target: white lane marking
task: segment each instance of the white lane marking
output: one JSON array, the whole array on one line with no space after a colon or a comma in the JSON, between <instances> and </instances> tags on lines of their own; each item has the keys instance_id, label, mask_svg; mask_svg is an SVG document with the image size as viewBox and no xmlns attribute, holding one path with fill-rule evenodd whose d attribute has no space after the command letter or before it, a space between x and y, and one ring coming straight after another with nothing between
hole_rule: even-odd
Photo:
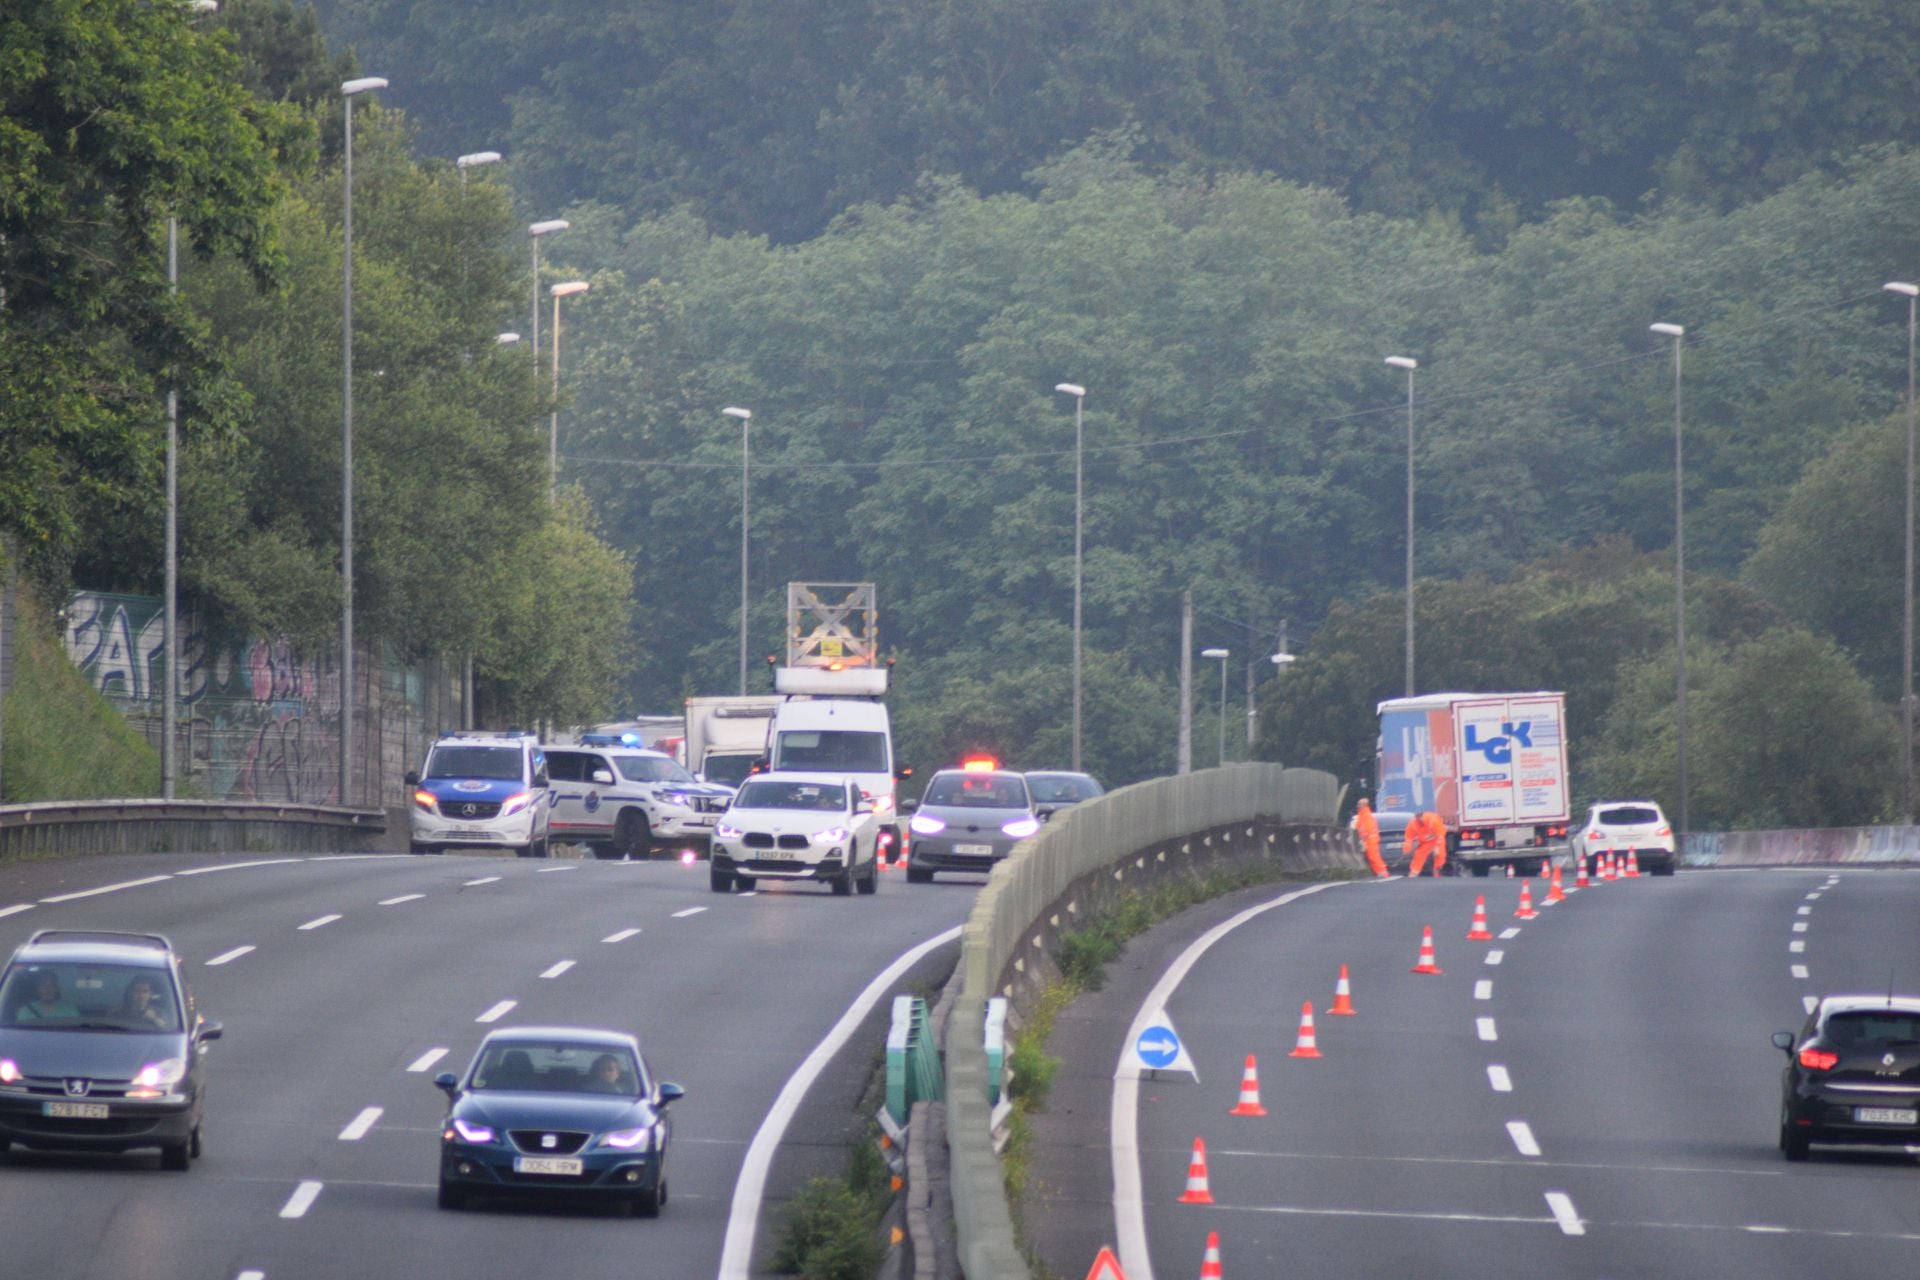
<instances>
[{"instance_id":1,"label":"white lane marking","mask_svg":"<svg viewBox=\"0 0 1920 1280\"><path fill-rule=\"evenodd\" d=\"M1806 905L1802 905L1796 909L1796 915L1803 916L1807 916L1811 914L1812 907Z\"/></svg>"},{"instance_id":2,"label":"white lane marking","mask_svg":"<svg viewBox=\"0 0 1920 1280\"><path fill-rule=\"evenodd\" d=\"M1585 1228L1568 1194L1560 1191L1550 1191L1545 1193L1545 1198L1550 1210L1563 1233L1573 1237L1585 1234Z\"/></svg>"},{"instance_id":3,"label":"white lane marking","mask_svg":"<svg viewBox=\"0 0 1920 1280\"><path fill-rule=\"evenodd\" d=\"M759 896L759 891L756 889L739 893L737 897L744 898Z\"/></svg>"},{"instance_id":4,"label":"white lane marking","mask_svg":"<svg viewBox=\"0 0 1920 1280\"><path fill-rule=\"evenodd\" d=\"M266 1274L263 1270L252 1269L240 1272L234 1280L265 1280Z\"/></svg>"},{"instance_id":5,"label":"white lane marking","mask_svg":"<svg viewBox=\"0 0 1920 1280\"><path fill-rule=\"evenodd\" d=\"M1491 1088L1497 1092L1512 1092L1513 1087L1510 1075L1507 1068L1500 1064L1488 1064L1487 1073Z\"/></svg>"},{"instance_id":6,"label":"white lane marking","mask_svg":"<svg viewBox=\"0 0 1920 1280\"><path fill-rule=\"evenodd\" d=\"M1497 966L1502 963L1504 956L1504 951L1499 949L1490 950L1485 954L1484 961L1488 966Z\"/></svg>"},{"instance_id":7,"label":"white lane marking","mask_svg":"<svg viewBox=\"0 0 1920 1280\"><path fill-rule=\"evenodd\" d=\"M502 1000L477 1017L475 1021L481 1023L493 1023L517 1006L517 1001L511 1000Z\"/></svg>"},{"instance_id":8,"label":"white lane marking","mask_svg":"<svg viewBox=\"0 0 1920 1280\"><path fill-rule=\"evenodd\" d=\"M1522 1156L1537 1157L1542 1152L1527 1122L1515 1120L1507 1123L1506 1128L1517 1150Z\"/></svg>"},{"instance_id":9,"label":"white lane marking","mask_svg":"<svg viewBox=\"0 0 1920 1280\"><path fill-rule=\"evenodd\" d=\"M549 967L539 975L543 979L554 979L564 974L576 964L573 960L562 960Z\"/></svg>"},{"instance_id":10,"label":"white lane marking","mask_svg":"<svg viewBox=\"0 0 1920 1280\"><path fill-rule=\"evenodd\" d=\"M719 1280L747 1280L767 1176L775 1153L787 1127L802 1104L810 1086L864 1020L871 1008L927 953L960 937L961 927L955 926L922 942L895 959L871 981L785 1083L749 1145L733 1190L718 1273Z\"/></svg>"},{"instance_id":11,"label":"white lane marking","mask_svg":"<svg viewBox=\"0 0 1920 1280\"><path fill-rule=\"evenodd\" d=\"M383 1109L379 1107L366 1107L338 1135L340 1141L358 1141L368 1132L383 1113Z\"/></svg>"},{"instance_id":12,"label":"white lane marking","mask_svg":"<svg viewBox=\"0 0 1920 1280\"><path fill-rule=\"evenodd\" d=\"M1805 940L1794 940L1789 943L1789 949L1790 953L1804 953L1806 945Z\"/></svg>"},{"instance_id":13,"label":"white lane marking","mask_svg":"<svg viewBox=\"0 0 1920 1280\"><path fill-rule=\"evenodd\" d=\"M411 893L380 901L378 905L387 906L396 905L423 898L424 893Z\"/></svg>"},{"instance_id":14,"label":"white lane marking","mask_svg":"<svg viewBox=\"0 0 1920 1280\"><path fill-rule=\"evenodd\" d=\"M1803 921L1799 921L1792 924L1792 932L1799 933L1807 932L1809 927L1809 922Z\"/></svg>"},{"instance_id":15,"label":"white lane marking","mask_svg":"<svg viewBox=\"0 0 1920 1280\"><path fill-rule=\"evenodd\" d=\"M1516 937L1521 931L1520 926L1512 926L1502 931L1498 936L1500 940L1510 940Z\"/></svg>"},{"instance_id":16,"label":"white lane marking","mask_svg":"<svg viewBox=\"0 0 1920 1280\"><path fill-rule=\"evenodd\" d=\"M1124 1042L1126 1047L1116 1065L1114 1087L1110 1096L1110 1154L1116 1239L1122 1270L1134 1280L1154 1280L1147 1244L1138 1139L1139 1072L1132 1064L1131 1048L1148 1026L1148 1019L1156 1015L1201 957L1228 933L1265 912L1335 886L1335 881L1291 891L1245 909L1208 930L1188 945L1160 977L1140 1005Z\"/></svg>"},{"instance_id":17,"label":"white lane marking","mask_svg":"<svg viewBox=\"0 0 1920 1280\"><path fill-rule=\"evenodd\" d=\"M1795 964L1790 967L1791 976L1796 979L1801 980L1806 980L1809 976L1809 971L1807 966L1803 964Z\"/></svg>"},{"instance_id":18,"label":"white lane marking","mask_svg":"<svg viewBox=\"0 0 1920 1280\"><path fill-rule=\"evenodd\" d=\"M1790 1229L1783 1226L1768 1224L1747 1224L1740 1229L1748 1232L1758 1234L1790 1234Z\"/></svg>"},{"instance_id":19,"label":"white lane marking","mask_svg":"<svg viewBox=\"0 0 1920 1280\"><path fill-rule=\"evenodd\" d=\"M206 961L206 965L210 967L224 965L256 950L255 945L244 945L232 949Z\"/></svg>"},{"instance_id":20,"label":"white lane marking","mask_svg":"<svg viewBox=\"0 0 1920 1280\"><path fill-rule=\"evenodd\" d=\"M183 877L194 876L218 872L264 866L283 865L298 863L305 860L300 858L280 858L282 859L259 860L215 865L179 871L173 874Z\"/></svg>"},{"instance_id":21,"label":"white lane marking","mask_svg":"<svg viewBox=\"0 0 1920 1280\"><path fill-rule=\"evenodd\" d=\"M318 917L297 927L299 931L309 931L317 929L343 918L339 912Z\"/></svg>"},{"instance_id":22,"label":"white lane marking","mask_svg":"<svg viewBox=\"0 0 1920 1280\"><path fill-rule=\"evenodd\" d=\"M0 910L0 917L10 916L33 909L33 904L16 904Z\"/></svg>"},{"instance_id":23,"label":"white lane marking","mask_svg":"<svg viewBox=\"0 0 1920 1280\"><path fill-rule=\"evenodd\" d=\"M136 887L154 884L169 880L173 876L163 874L60 895L47 897L39 900L42 904L57 904Z\"/></svg>"},{"instance_id":24,"label":"white lane marking","mask_svg":"<svg viewBox=\"0 0 1920 1280\"><path fill-rule=\"evenodd\" d=\"M1493 1042L1498 1040L1495 1018L1490 1017L1478 1017L1476 1021L1476 1029L1479 1040L1486 1042Z\"/></svg>"},{"instance_id":25,"label":"white lane marking","mask_svg":"<svg viewBox=\"0 0 1920 1280\"><path fill-rule=\"evenodd\" d=\"M279 1216L284 1219L297 1219L303 1217L317 1198L323 1188L323 1183L319 1181L302 1181L296 1188L279 1212Z\"/></svg>"},{"instance_id":26,"label":"white lane marking","mask_svg":"<svg viewBox=\"0 0 1920 1280\"><path fill-rule=\"evenodd\" d=\"M1821 891L1816 891L1806 894L1805 901L1812 902L1819 900L1822 896Z\"/></svg>"},{"instance_id":27,"label":"white lane marking","mask_svg":"<svg viewBox=\"0 0 1920 1280\"><path fill-rule=\"evenodd\" d=\"M1477 980L1474 989L1474 998L1479 1001L1486 1001L1492 998L1492 981L1487 979Z\"/></svg>"},{"instance_id":28,"label":"white lane marking","mask_svg":"<svg viewBox=\"0 0 1920 1280\"><path fill-rule=\"evenodd\" d=\"M705 911L708 908L702 907L690 907L677 912L672 913L672 918L685 918Z\"/></svg>"},{"instance_id":29,"label":"white lane marking","mask_svg":"<svg viewBox=\"0 0 1920 1280\"><path fill-rule=\"evenodd\" d=\"M556 872L567 872L577 869L571 865L557 865L538 869L539 873Z\"/></svg>"},{"instance_id":30,"label":"white lane marking","mask_svg":"<svg viewBox=\"0 0 1920 1280\"><path fill-rule=\"evenodd\" d=\"M1810 995L1802 997L1804 1010L1808 1013L1811 1013L1819 1003L1818 997Z\"/></svg>"},{"instance_id":31,"label":"white lane marking","mask_svg":"<svg viewBox=\"0 0 1920 1280\"><path fill-rule=\"evenodd\" d=\"M1221 1211L1320 1217L1504 1224L1525 1224L1542 1225L1553 1223L1555 1219L1548 1217L1437 1212L1424 1212L1274 1205L1247 1206L1216 1203L1212 1208L1217 1212ZM1127 1268L1126 1274L1133 1278L1134 1272Z\"/></svg>"},{"instance_id":32,"label":"white lane marking","mask_svg":"<svg viewBox=\"0 0 1920 1280\"><path fill-rule=\"evenodd\" d=\"M502 877L497 875L481 877L464 882L464 887L471 887L483 885L500 881Z\"/></svg>"},{"instance_id":33,"label":"white lane marking","mask_svg":"<svg viewBox=\"0 0 1920 1280\"><path fill-rule=\"evenodd\" d=\"M407 854L371 853L355 854L313 855L308 859L314 861L378 860L414 860L414 855Z\"/></svg>"},{"instance_id":34,"label":"white lane marking","mask_svg":"<svg viewBox=\"0 0 1920 1280\"><path fill-rule=\"evenodd\" d=\"M643 931L639 928L628 928L616 932L602 939L602 943L617 943L638 935Z\"/></svg>"},{"instance_id":35,"label":"white lane marking","mask_svg":"<svg viewBox=\"0 0 1920 1280\"><path fill-rule=\"evenodd\" d=\"M450 1051L444 1047L436 1047L427 1051L407 1066L407 1071L415 1073L423 1072L429 1069Z\"/></svg>"}]
</instances>

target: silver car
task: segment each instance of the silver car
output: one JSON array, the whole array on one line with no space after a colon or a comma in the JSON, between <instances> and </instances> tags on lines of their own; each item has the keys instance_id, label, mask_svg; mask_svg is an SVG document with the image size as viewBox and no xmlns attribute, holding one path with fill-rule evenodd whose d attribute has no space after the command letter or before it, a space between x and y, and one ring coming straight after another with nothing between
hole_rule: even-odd
<instances>
[{"instance_id":1,"label":"silver car","mask_svg":"<svg viewBox=\"0 0 1920 1280\"><path fill-rule=\"evenodd\" d=\"M903 805L910 813L909 827L908 882L928 883L938 871L983 872L1008 855L1019 841L1037 833L1041 825L1025 777L1016 771L974 768L942 770L930 778L920 800Z\"/></svg>"}]
</instances>

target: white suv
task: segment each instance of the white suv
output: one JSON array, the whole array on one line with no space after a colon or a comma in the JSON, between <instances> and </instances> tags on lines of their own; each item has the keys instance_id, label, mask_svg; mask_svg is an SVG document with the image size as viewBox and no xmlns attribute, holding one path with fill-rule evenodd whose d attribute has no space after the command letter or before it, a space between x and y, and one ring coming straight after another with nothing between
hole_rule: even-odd
<instances>
[{"instance_id":1,"label":"white suv","mask_svg":"<svg viewBox=\"0 0 1920 1280\"><path fill-rule=\"evenodd\" d=\"M1638 867L1655 875L1672 875L1677 863L1677 844L1672 827L1658 804L1652 801L1635 800L1599 802L1591 806L1586 824L1573 836L1570 843L1573 860L1586 858L1590 875L1596 871L1599 856L1610 849L1622 862L1629 851L1633 851Z\"/></svg>"},{"instance_id":2,"label":"white suv","mask_svg":"<svg viewBox=\"0 0 1920 1280\"><path fill-rule=\"evenodd\" d=\"M600 858L646 858L656 846L678 846L706 852L717 820L732 798L733 790L723 785L700 782L666 754L589 733L577 745L543 745L554 796L551 832L553 840L586 844Z\"/></svg>"},{"instance_id":3,"label":"white suv","mask_svg":"<svg viewBox=\"0 0 1920 1280\"><path fill-rule=\"evenodd\" d=\"M410 850L414 853L440 853L454 847L507 847L524 857L547 857L550 813L547 766L533 734L469 732L446 735L431 746L423 770L405 774L406 784L413 789L410 808Z\"/></svg>"}]
</instances>

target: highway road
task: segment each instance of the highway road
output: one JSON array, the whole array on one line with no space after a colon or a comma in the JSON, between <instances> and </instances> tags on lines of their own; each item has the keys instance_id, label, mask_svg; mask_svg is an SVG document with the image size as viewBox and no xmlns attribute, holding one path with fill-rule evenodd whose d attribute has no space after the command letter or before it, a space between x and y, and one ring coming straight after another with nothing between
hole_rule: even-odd
<instances>
[{"instance_id":1,"label":"highway road","mask_svg":"<svg viewBox=\"0 0 1920 1280\"><path fill-rule=\"evenodd\" d=\"M1781 1055L1769 1035L1800 1026L1808 998L1837 991L1920 990L1920 876L1890 870L1697 872L1590 887L1528 921L1516 920L1517 882L1499 879L1360 882L1319 887L1229 927L1195 957L1197 938L1290 890L1264 888L1196 909L1138 939L1106 985L1060 1018L1050 1051L1067 1059L1037 1130L1033 1188L1023 1211L1042 1256L1059 1276L1083 1276L1101 1244L1120 1242L1128 1280L1198 1275L1208 1231L1220 1233L1225 1277L1630 1277L1875 1276L1912 1274L1920 1233L1920 1171L1911 1155L1818 1149L1811 1164L1789 1165L1776 1147ZM1156 985L1199 1071L1199 1084L1173 1075L1115 1085L1120 1048ZM1181 1204L1194 1139L1205 1139L1211 1205ZM1233 1117L1247 1054L1257 1055L1263 1118ZM1112 1193L1125 1174L1129 1117L1137 1123L1140 1212ZM1303 1000L1315 1002L1318 1059L1293 1058ZM1422 925L1434 926L1440 975L1413 975ZM1355 1017L1328 1016L1340 964L1350 968ZM1465 941L1478 894L1488 897L1494 941Z\"/></svg>"},{"instance_id":2,"label":"highway road","mask_svg":"<svg viewBox=\"0 0 1920 1280\"><path fill-rule=\"evenodd\" d=\"M205 1154L186 1175L160 1172L153 1154L97 1157L15 1152L0 1159L1 1274L77 1280L339 1277L715 1277L743 1167L770 1156L757 1255L762 1257L778 1224L778 1198L810 1173L841 1170L851 1105L881 1046L890 994L941 980L958 949L948 937L872 990L875 1006L805 1094L789 1082L877 975L961 921L976 891L968 884L907 887L890 872L876 897L836 898L820 887L776 886L751 896L709 893L705 866L437 857L215 859L158 856L53 860L0 866L0 945L9 951L41 927L143 929L167 934L184 957L203 1012L226 1027L212 1048ZM512 1205L454 1213L434 1207L438 1136L446 1099L430 1082L438 1070L461 1070L488 1029L517 1023L604 1025L636 1031L657 1077L682 1083L689 1095L674 1107L669 1204L657 1222L605 1210ZM754 1141L783 1092L796 1105L784 1147ZM735 1258L747 1258L741 1223L733 1226Z\"/></svg>"}]
</instances>

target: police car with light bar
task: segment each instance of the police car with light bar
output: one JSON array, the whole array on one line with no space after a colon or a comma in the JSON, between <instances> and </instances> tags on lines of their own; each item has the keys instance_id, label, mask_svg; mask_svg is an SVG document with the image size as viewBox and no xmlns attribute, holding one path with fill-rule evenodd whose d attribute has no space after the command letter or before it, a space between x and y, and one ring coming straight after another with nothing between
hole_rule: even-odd
<instances>
[{"instance_id":1,"label":"police car with light bar","mask_svg":"<svg viewBox=\"0 0 1920 1280\"><path fill-rule=\"evenodd\" d=\"M723 784L701 782L665 753L640 747L638 734L587 734L574 744L543 744L554 794L551 839L585 844L600 858L645 858L657 847L692 851L696 856L707 851L718 818L727 808L735 792Z\"/></svg>"}]
</instances>

